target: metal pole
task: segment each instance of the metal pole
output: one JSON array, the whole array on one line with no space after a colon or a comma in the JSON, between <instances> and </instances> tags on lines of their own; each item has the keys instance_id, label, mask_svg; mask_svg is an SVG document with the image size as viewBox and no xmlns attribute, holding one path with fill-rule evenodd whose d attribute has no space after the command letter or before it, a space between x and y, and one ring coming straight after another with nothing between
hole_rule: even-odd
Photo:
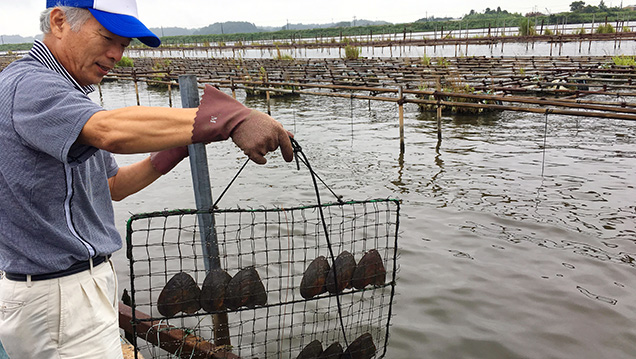
<instances>
[{"instance_id":1,"label":"metal pole","mask_svg":"<svg viewBox=\"0 0 636 359\"><path fill-rule=\"evenodd\" d=\"M198 210L203 212L198 214L198 217L204 262L206 273L210 273L210 270L220 268L220 261L214 220L214 216L210 211L213 205L206 150L203 143L189 145L188 147L196 205ZM199 106L199 97L197 80L195 75L179 75L179 81L180 91L183 108L194 108ZM216 345L230 345L227 314L214 314L215 342Z\"/></svg>"}]
</instances>

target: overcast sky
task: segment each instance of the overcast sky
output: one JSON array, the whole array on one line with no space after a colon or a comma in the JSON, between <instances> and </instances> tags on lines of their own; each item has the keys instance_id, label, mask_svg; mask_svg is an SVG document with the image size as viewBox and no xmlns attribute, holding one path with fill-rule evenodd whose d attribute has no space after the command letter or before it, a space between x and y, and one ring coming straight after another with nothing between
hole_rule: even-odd
<instances>
[{"instance_id":1,"label":"overcast sky","mask_svg":"<svg viewBox=\"0 0 636 359\"><path fill-rule=\"evenodd\" d=\"M574 0L504 0L493 1L489 0L393 0L319 0L234 0L226 1L204 0L137 0L140 19L149 27L171 27L200 28L216 22L235 21L247 21L259 26L283 27L286 23L325 23L343 21L351 21L355 19L382 20L394 23L402 23L411 22L427 16L446 17L460 17L474 10L480 12L487 8L495 9L499 6L504 10L526 14L534 10L546 13L569 11L569 4ZM33 36L39 34L39 14L46 4L46 0L0 0L0 34L7 35ZM604 0L607 6L620 6L620 0ZM585 3L596 6L601 0L592 0ZM636 0L625 0L624 5L636 4Z\"/></svg>"}]
</instances>

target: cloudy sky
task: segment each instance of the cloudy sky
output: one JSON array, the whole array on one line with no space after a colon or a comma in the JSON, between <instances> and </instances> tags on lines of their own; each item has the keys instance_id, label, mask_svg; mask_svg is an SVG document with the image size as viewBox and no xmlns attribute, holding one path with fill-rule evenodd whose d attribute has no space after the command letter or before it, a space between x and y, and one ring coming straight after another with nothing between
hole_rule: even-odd
<instances>
[{"instance_id":1,"label":"cloudy sky","mask_svg":"<svg viewBox=\"0 0 636 359\"><path fill-rule=\"evenodd\" d=\"M137 0L138 8L141 20L149 27L171 27L200 28L216 22L233 21L245 21L253 23L257 26L270 26L281 27L288 23L325 23L343 21L352 21L353 19L382 20L394 23L407 23L428 16L447 17L460 17L468 13L473 9L480 12L489 7L495 10L498 6L511 12L525 13L535 11L556 13L569 10L569 4L574 0L533 0L525 1L495 0L446 0L442 1L422 0L323 0L319 1L303 0L238 0L228 1L206 0ZM0 0L0 34L7 35L33 36L39 33L39 13L45 6L45 0ZM619 6L622 0L604 0L608 6ZM585 3L596 6L601 0L592 0ZM625 6L636 2L636 0L625 0Z\"/></svg>"}]
</instances>

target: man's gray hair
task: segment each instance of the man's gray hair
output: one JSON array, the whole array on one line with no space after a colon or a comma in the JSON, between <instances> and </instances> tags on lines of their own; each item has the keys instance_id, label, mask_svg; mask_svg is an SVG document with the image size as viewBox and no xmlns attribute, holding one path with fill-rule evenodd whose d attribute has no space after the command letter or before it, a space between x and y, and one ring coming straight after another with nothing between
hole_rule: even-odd
<instances>
[{"instance_id":1,"label":"man's gray hair","mask_svg":"<svg viewBox=\"0 0 636 359\"><path fill-rule=\"evenodd\" d=\"M66 6L57 6L48 8L41 13L40 18L40 29L43 34L49 34L51 31L50 15L53 9L60 8L64 12L66 19L70 26L71 30L75 32L79 31L81 27L92 15L89 10L81 8L72 7Z\"/></svg>"}]
</instances>

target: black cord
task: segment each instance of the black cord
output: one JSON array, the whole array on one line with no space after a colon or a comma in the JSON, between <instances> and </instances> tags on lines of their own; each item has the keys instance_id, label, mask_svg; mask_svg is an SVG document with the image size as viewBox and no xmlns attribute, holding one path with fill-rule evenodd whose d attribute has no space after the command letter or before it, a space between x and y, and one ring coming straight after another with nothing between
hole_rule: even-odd
<instances>
[{"instance_id":1,"label":"black cord","mask_svg":"<svg viewBox=\"0 0 636 359\"><path fill-rule=\"evenodd\" d=\"M292 143L292 147L294 151L294 156L296 160L297 168L300 171L300 166L299 161L303 163L309 170L311 174L317 178L333 195L336 199L339 204L344 204L343 200L341 195L337 195L320 177L319 175L312 170L306 157L302 151L302 148L294 138L290 137ZM297 154L302 154L302 158ZM316 191L318 190L316 187Z\"/></svg>"},{"instance_id":2,"label":"black cord","mask_svg":"<svg viewBox=\"0 0 636 359\"><path fill-rule=\"evenodd\" d=\"M331 192L336 199L339 204L344 204L343 200L341 195L337 195L322 179L321 177L312 170L305 155L302 152L302 148L294 138L290 137L290 138L294 152L294 157L296 161L297 170L300 170L300 162L302 162L310 171L312 175L319 179L322 184ZM213 204L212 209L217 208L217 205L222 198L246 166L250 161L249 157L226 187L221 194ZM299 153L302 154L303 158L300 158ZM317 186L315 191L318 191Z\"/></svg>"},{"instance_id":3,"label":"black cord","mask_svg":"<svg viewBox=\"0 0 636 359\"><path fill-rule=\"evenodd\" d=\"M322 206L318 185L316 179L320 180L323 184L334 196L340 204L344 204L342 197L335 194L333 190L313 171L306 156L303 152L301 147L295 139L291 137L290 138L296 161L297 169L300 170L300 162L302 162L308 169L311 175L314 186L320 216L328 248L332 263L332 268L334 272L334 283L336 290L336 299L339 319L343 335L343 339L345 343L345 347L348 347L347 337L343 318L342 309L338 287L337 272L335 265L335 257L330 239L329 237L327 225ZM214 209L223 196L249 162L249 158L239 170L218 198L212 207Z\"/></svg>"},{"instance_id":4,"label":"black cord","mask_svg":"<svg viewBox=\"0 0 636 359\"><path fill-rule=\"evenodd\" d=\"M217 204L228 190L233 183L238 177L240 173L241 173L248 163L249 163L250 159L248 157L248 159L239 170L234 177L226 187L218 198L214 203L212 207L212 209L213 209L217 208Z\"/></svg>"},{"instance_id":5,"label":"black cord","mask_svg":"<svg viewBox=\"0 0 636 359\"><path fill-rule=\"evenodd\" d=\"M301 148L295 139L290 137L295 155L297 159L302 155L301 161L306 165L311 175L314 186L320 216L328 248L332 262L332 269L334 272L334 284L336 291L336 299L338 310L338 315L343 335L343 339L345 343L345 347L348 347L347 336L343 319L342 308L338 287L337 272L335 264L335 258L331 242L329 236L326 221L321 203L320 195L316 179L317 175L313 170ZM341 199L336 196L341 204L342 203Z\"/></svg>"}]
</instances>

